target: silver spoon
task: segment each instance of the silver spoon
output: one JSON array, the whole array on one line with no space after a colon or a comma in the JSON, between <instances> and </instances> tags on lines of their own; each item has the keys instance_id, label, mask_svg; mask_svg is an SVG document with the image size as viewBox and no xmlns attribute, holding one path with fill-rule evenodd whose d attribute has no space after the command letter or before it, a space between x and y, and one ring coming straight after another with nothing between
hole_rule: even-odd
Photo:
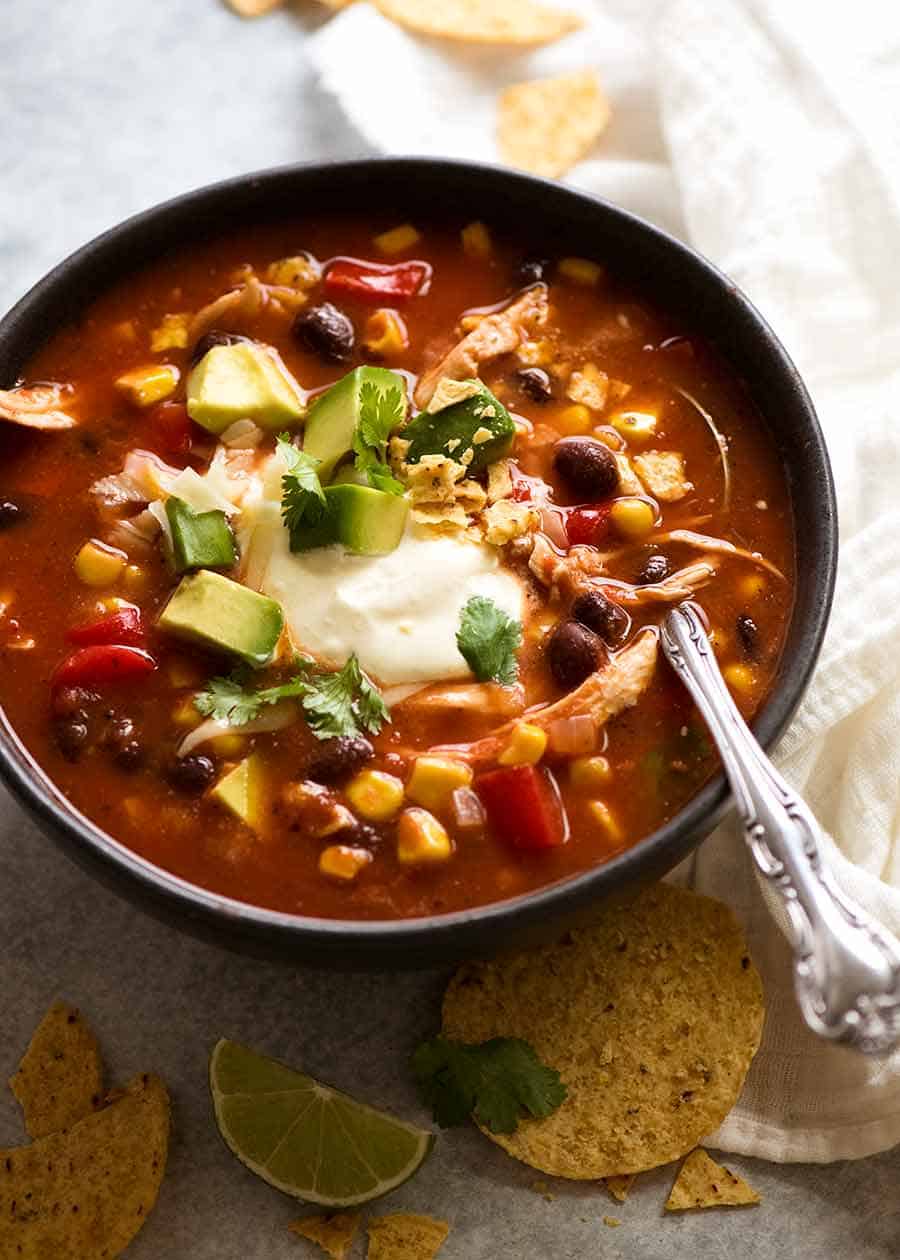
<instances>
[{"instance_id":1,"label":"silver spoon","mask_svg":"<svg viewBox=\"0 0 900 1260\"><path fill-rule=\"evenodd\" d=\"M778 774L743 720L725 684L698 612L687 602L668 612L660 632L665 656L690 692L719 750L750 850L759 870L780 895L788 915L793 938L795 991L806 1023L818 1036L849 1045L867 1054L885 1054L900 1042L900 942L840 890L822 857L819 826L807 805Z\"/></svg>"}]
</instances>

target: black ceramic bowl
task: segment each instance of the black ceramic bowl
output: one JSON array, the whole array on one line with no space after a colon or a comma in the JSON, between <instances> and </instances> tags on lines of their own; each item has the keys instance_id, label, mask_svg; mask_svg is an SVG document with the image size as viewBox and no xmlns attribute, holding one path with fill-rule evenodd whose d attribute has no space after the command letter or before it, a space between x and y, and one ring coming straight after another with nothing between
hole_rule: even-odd
<instances>
[{"instance_id":1,"label":"black ceramic bowl","mask_svg":"<svg viewBox=\"0 0 900 1260\"><path fill-rule=\"evenodd\" d=\"M139 215L94 240L54 269L0 322L0 386L11 386L36 348L114 282L172 249L260 220L322 214L352 207L396 208L403 218L473 214L520 234L523 227L550 250L613 260L616 270L681 319L683 326L714 343L756 402L787 471L793 513L797 568L795 602L782 663L771 696L754 724L758 738L768 747L780 736L800 700L820 649L833 593L837 544L836 506L827 452L810 399L783 347L743 294L709 263L656 228L608 204L563 186L490 167L426 159L386 159L283 169L242 177L188 194ZM29 757L0 711L0 770L8 784L51 836L83 867L146 909L181 927L249 952L353 968L422 966L548 934L610 895L665 874L711 831L729 802L722 776L710 782L673 820L606 865L515 899L463 912L399 922L335 921L277 913L230 900L189 884L135 855L77 812Z\"/></svg>"}]
</instances>

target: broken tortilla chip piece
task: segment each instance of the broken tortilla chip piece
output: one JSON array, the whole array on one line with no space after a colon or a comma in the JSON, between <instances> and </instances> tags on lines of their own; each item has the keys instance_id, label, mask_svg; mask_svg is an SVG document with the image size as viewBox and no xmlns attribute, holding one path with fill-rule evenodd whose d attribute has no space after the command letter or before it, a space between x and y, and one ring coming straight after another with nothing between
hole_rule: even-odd
<instances>
[{"instance_id":1,"label":"broken tortilla chip piece","mask_svg":"<svg viewBox=\"0 0 900 1260\"><path fill-rule=\"evenodd\" d=\"M611 1196L618 1202L625 1203L636 1179L636 1174L626 1174L609 1176L604 1178L604 1183Z\"/></svg>"},{"instance_id":2,"label":"broken tortilla chip piece","mask_svg":"<svg viewBox=\"0 0 900 1260\"><path fill-rule=\"evenodd\" d=\"M593 926L573 930L556 944L483 963L464 964L450 981L443 1005L443 1035L467 1043L481 1043L495 1037L519 1037L529 1042L541 1061L558 1071L569 1093L560 1107L546 1119L521 1121L513 1135L487 1134L510 1154L543 1173L582 1180L640 1172L680 1158L720 1124L737 1099L762 1033L763 1003L761 981L748 956L744 936L727 906L666 883L643 890L631 903L608 905Z\"/></svg>"},{"instance_id":3,"label":"broken tortilla chip piece","mask_svg":"<svg viewBox=\"0 0 900 1260\"><path fill-rule=\"evenodd\" d=\"M526 171L547 177L560 177L586 155L607 126L610 116L610 108L593 72L584 71L513 85L500 94L498 108L497 137L501 157L506 163Z\"/></svg>"},{"instance_id":4,"label":"broken tortilla chip piece","mask_svg":"<svg viewBox=\"0 0 900 1260\"><path fill-rule=\"evenodd\" d=\"M368 1245L367 1260L433 1260L447 1238L450 1228L447 1222L422 1215L396 1213L371 1219L367 1225Z\"/></svg>"},{"instance_id":5,"label":"broken tortilla chip piece","mask_svg":"<svg viewBox=\"0 0 900 1260\"><path fill-rule=\"evenodd\" d=\"M23 1111L26 1130L34 1140L70 1126L91 1114L102 1101L103 1087L103 1068L97 1041L76 1009L58 1001L47 1012L34 1034L17 1072L8 1083Z\"/></svg>"},{"instance_id":6,"label":"broken tortilla chip piece","mask_svg":"<svg viewBox=\"0 0 900 1260\"><path fill-rule=\"evenodd\" d=\"M226 0L227 6L238 15L245 18L255 18L266 14L283 5L286 0Z\"/></svg>"},{"instance_id":7,"label":"broken tortilla chip piece","mask_svg":"<svg viewBox=\"0 0 900 1260\"><path fill-rule=\"evenodd\" d=\"M292 1232L315 1243L334 1260L345 1260L354 1240L360 1221L359 1213L337 1213L329 1215L317 1215L305 1217L292 1222L288 1227Z\"/></svg>"},{"instance_id":8,"label":"broken tortilla chip piece","mask_svg":"<svg viewBox=\"0 0 900 1260\"><path fill-rule=\"evenodd\" d=\"M724 1206L746 1206L759 1204L762 1198L744 1180L717 1163L703 1150L698 1148L691 1153L684 1162L677 1176L665 1205L665 1211L679 1211Z\"/></svg>"},{"instance_id":9,"label":"broken tortilla chip piece","mask_svg":"<svg viewBox=\"0 0 900 1260\"><path fill-rule=\"evenodd\" d=\"M556 10L530 0L375 0L376 7L387 18L419 34L466 42L496 44L537 45L554 41L584 24L577 15Z\"/></svg>"},{"instance_id":10,"label":"broken tortilla chip piece","mask_svg":"<svg viewBox=\"0 0 900 1260\"><path fill-rule=\"evenodd\" d=\"M169 1099L163 1082L153 1075L141 1075L102 1108L67 1129L38 1140L26 1147L0 1150L0 1219L3 1231L2 1255L22 1260L45 1260L49 1257L102 1257L112 1260L128 1246L153 1208L165 1169L169 1134Z\"/></svg>"}]
</instances>

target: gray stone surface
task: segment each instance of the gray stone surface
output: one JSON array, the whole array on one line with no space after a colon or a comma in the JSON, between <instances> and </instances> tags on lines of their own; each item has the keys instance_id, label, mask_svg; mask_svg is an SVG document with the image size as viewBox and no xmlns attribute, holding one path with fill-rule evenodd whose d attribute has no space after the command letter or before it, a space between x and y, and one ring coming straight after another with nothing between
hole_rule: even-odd
<instances>
[{"instance_id":1,"label":"gray stone surface","mask_svg":"<svg viewBox=\"0 0 900 1260\"><path fill-rule=\"evenodd\" d=\"M170 1166L157 1209L130 1253L136 1260L287 1260L308 1250L284 1231L297 1206L247 1173L223 1148L215 1133L205 1085L206 1054L220 1034L242 1039L422 1122L405 1064L413 1045L436 1025L442 975L344 976L259 964L193 941L148 919L74 870L0 789L0 1079L9 1075L45 1007L59 994L83 1006L98 1030L115 1081L148 1067L163 1073L174 1095L175 1133ZM304 62L304 39L320 20L306 7L253 24L239 24L213 0L81 0L4 0L0 87L3 127L0 145L0 305L5 307L66 252L122 217L178 191L230 174L298 159L358 154L363 146L312 83ZM668 1172L650 1175L625 1207L611 1203L602 1188L554 1183L552 1203L530 1188L537 1176L508 1159L472 1130L445 1134L421 1175L386 1201L384 1208L422 1210L446 1216L455 1226L444 1252L448 1260L552 1260L662 1260L689 1255L746 1260L895 1260L900 1253L900 1151L851 1165L778 1167L742 1159L729 1161L766 1195L761 1209L662 1219ZM0 1097L0 1145L21 1141L19 1116L7 1095ZM622 1219L619 1230L602 1225L604 1214Z\"/></svg>"}]
</instances>

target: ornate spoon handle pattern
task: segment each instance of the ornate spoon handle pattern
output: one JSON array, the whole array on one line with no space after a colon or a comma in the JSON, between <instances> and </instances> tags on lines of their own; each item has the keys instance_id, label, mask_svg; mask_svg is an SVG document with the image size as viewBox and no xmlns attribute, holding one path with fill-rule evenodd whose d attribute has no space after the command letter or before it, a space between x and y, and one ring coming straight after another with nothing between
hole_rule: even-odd
<instances>
[{"instance_id":1,"label":"ornate spoon handle pattern","mask_svg":"<svg viewBox=\"0 0 900 1260\"><path fill-rule=\"evenodd\" d=\"M793 934L796 994L805 1020L814 1033L831 1040L844 1042L868 1054L884 1054L900 1042L900 942L840 890L822 857L819 826L808 807L775 770L743 720L723 680L699 614L690 604L681 604L667 615L660 634L665 655L692 695L718 747L752 855L760 871L783 900Z\"/></svg>"}]
</instances>

